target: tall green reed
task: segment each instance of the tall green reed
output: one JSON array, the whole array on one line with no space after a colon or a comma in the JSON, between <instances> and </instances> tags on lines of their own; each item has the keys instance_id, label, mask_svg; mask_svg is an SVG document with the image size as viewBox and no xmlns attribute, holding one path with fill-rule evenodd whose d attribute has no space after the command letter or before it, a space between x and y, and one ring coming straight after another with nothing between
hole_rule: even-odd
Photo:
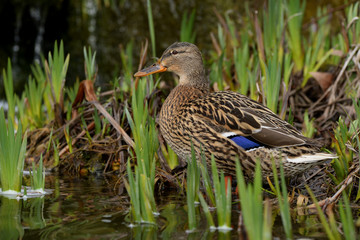
<instances>
[{"instance_id":1,"label":"tall green reed","mask_svg":"<svg viewBox=\"0 0 360 240\"><path fill-rule=\"evenodd\" d=\"M33 128L42 128L46 119L44 114L43 105L43 97L44 87L37 83L30 75L28 83L25 87L25 92L28 102L28 107L26 113L29 123L30 121L30 126Z\"/></svg>"},{"instance_id":2,"label":"tall green reed","mask_svg":"<svg viewBox=\"0 0 360 240\"><path fill-rule=\"evenodd\" d=\"M43 167L43 158L41 154L40 159L38 166L36 167L34 162L32 162L32 169L30 172L31 188L34 190L43 191L45 187L45 170Z\"/></svg>"},{"instance_id":3,"label":"tall green reed","mask_svg":"<svg viewBox=\"0 0 360 240\"><path fill-rule=\"evenodd\" d=\"M62 108L63 100L63 92L65 84L67 70L69 65L70 57L68 53L65 58L63 41L61 41L59 47L58 46L57 41L55 41L53 53L49 52L47 61L45 59L45 67L46 77L48 82L50 86L51 92L54 102L54 104L59 104Z\"/></svg>"},{"instance_id":4,"label":"tall green reed","mask_svg":"<svg viewBox=\"0 0 360 240\"><path fill-rule=\"evenodd\" d=\"M231 182L225 183L225 179L224 174L222 171L219 176L218 170L215 162L215 158L212 156L211 160L211 164L213 180L215 195L216 208L218 223L218 229L220 229L226 231L231 230L231 208L232 204L231 199Z\"/></svg>"},{"instance_id":5,"label":"tall green reed","mask_svg":"<svg viewBox=\"0 0 360 240\"><path fill-rule=\"evenodd\" d=\"M155 29L154 24L152 11L151 0L147 0L147 10L148 20L150 35L151 44L152 48L152 54L155 59L156 56L156 48L155 33Z\"/></svg>"},{"instance_id":6,"label":"tall green reed","mask_svg":"<svg viewBox=\"0 0 360 240\"><path fill-rule=\"evenodd\" d=\"M311 76L311 72L315 72L319 70L322 65L326 62L331 55L334 50L330 48L330 44L328 42L328 36L330 32L331 28L327 17L321 17L326 13L327 9L322 10L321 8L317 8L317 17L320 19L318 25L318 30L310 32L310 36L307 45L308 46L305 55L304 67L303 68L304 74L303 72L304 77L302 82L301 87L305 86Z\"/></svg>"},{"instance_id":7,"label":"tall green reed","mask_svg":"<svg viewBox=\"0 0 360 240\"><path fill-rule=\"evenodd\" d=\"M212 183L207 166L206 158L205 158L204 154L201 154L201 163L199 164L199 168L200 168L203 186L204 189L208 200L209 200L211 206L214 207L216 206L215 196L214 193Z\"/></svg>"},{"instance_id":8,"label":"tall green reed","mask_svg":"<svg viewBox=\"0 0 360 240\"><path fill-rule=\"evenodd\" d=\"M139 167L135 166L134 169L134 174L131 169L131 165L128 159L127 167L128 181L124 179L125 186L130 197L131 205L131 214L133 218L134 222L141 223L150 223L154 224L155 222L153 200L153 191L150 183L147 177L144 173L140 173Z\"/></svg>"},{"instance_id":9,"label":"tall green reed","mask_svg":"<svg viewBox=\"0 0 360 240\"><path fill-rule=\"evenodd\" d=\"M270 184L277 197L280 210L280 213L283 225L287 239L293 239L293 233L291 221L290 210L290 205L288 200L288 196L285 179L284 171L283 166L281 161L279 165L280 173L280 180L282 181L279 183L277 167L275 162L273 158L272 163L272 168L274 177L275 189L272 184ZM281 182L281 187L280 188L280 184Z\"/></svg>"},{"instance_id":10,"label":"tall green reed","mask_svg":"<svg viewBox=\"0 0 360 240\"><path fill-rule=\"evenodd\" d=\"M297 72L302 70L304 63L304 56L303 51L301 33L302 35L302 22L304 15L306 1L294 0L288 1L290 0L285 0L284 2L286 17L287 15L288 44L291 51L294 63L294 71Z\"/></svg>"},{"instance_id":11,"label":"tall green reed","mask_svg":"<svg viewBox=\"0 0 360 240\"><path fill-rule=\"evenodd\" d=\"M19 122L17 133L15 133L14 123L10 120L7 125L6 123L4 111L1 107L0 112L0 178L2 187L2 191L12 190L17 192L21 191L23 171L25 158L27 140L26 137L26 131L23 137L22 135L22 126Z\"/></svg>"},{"instance_id":12,"label":"tall green reed","mask_svg":"<svg viewBox=\"0 0 360 240\"><path fill-rule=\"evenodd\" d=\"M121 44L120 49L120 54L123 70L123 75L124 75L121 82L121 89L126 92L130 90L133 78L133 41L130 41L130 42L126 44L125 49Z\"/></svg>"},{"instance_id":13,"label":"tall green reed","mask_svg":"<svg viewBox=\"0 0 360 240\"><path fill-rule=\"evenodd\" d=\"M266 72L266 73L263 80L264 95L266 96L266 106L274 112L276 113L278 112L279 98L280 89L282 80L281 75L281 64L279 63L277 55L273 55L275 56L270 57L270 59L266 65L265 64Z\"/></svg>"},{"instance_id":14,"label":"tall green reed","mask_svg":"<svg viewBox=\"0 0 360 240\"><path fill-rule=\"evenodd\" d=\"M341 239L340 233L339 233L335 218L333 211L330 211L328 217L328 221L316 198L314 194L308 186L306 184L306 188L312 200L315 205L321 224L329 240L337 240Z\"/></svg>"},{"instance_id":15,"label":"tall green reed","mask_svg":"<svg viewBox=\"0 0 360 240\"><path fill-rule=\"evenodd\" d=\"M287 83L289 80L282 77L282 70L284 66L289 68L292 66L287 62L283 63L289 58L289 53L284 54L283 35L285 23L284 22L284 4L279 0L268 0L267 9L264 9L262 13L262 28L256 16L254 24L255 30L258 34L256 43L258 51L262 75L261 82L263 96L266 96L266 100L264 104L277 114L279 107L282 108L282 101L279 105L279 99L282 82L285 82L286 88L282 90L284 95L287 90ZM284 73L289 73L284 77L290 77L290 69L284 69Z\"/></svg>"},{"instance_id":16,"label":"tall green reed","mask_svg":"<svg viewBox=\"0 0 360 240\"><path fill-rule=\"evenodd\" d=\"M342 198L338 207L338 208L342 225L343 233L344 237L348 240L353 239L359 239L360 235L356 232L355 221L352 214L352 210L350 206L350 202L347 195L344 192Z\"/></svg>"},{"instance_id":17,"label":"tall green reed","mask_svg":"<svg viewBox=\"0 0 360 240\"><path fill-rule=\"evenodd\" d=\"M135 177L131 181L132 173L129 165L128 168L129 184L127 188L133 203L134 201L134 209L137 209L139 205L143 206L140 211L142 216L146 213L146 222L154 222L152 218L149 214L149 212L156 212L156 205L154 196L155 172L156 159L155 156L157 147L158 149L157 133L155 125L155 119L150 116L146 97L148 92L152 90L154 86L150 82L148 86L146 79L141 79L136 90L133 86L131 104L133 113L132 116L128 108L125 109L125 113L132 131L135 144L135 152L137 161L137 165L135 167ZM144 194L140 199L140 204L135 204L137 200L133 199L133 197L139 197L135 194ZM137 216L140 214L136 214L133 216ZM131 163L128 160L128 165ZM134 194L130 194L132 191Z\"/></svg>"},{"instance_id":18,"label":"tall green reed","mask_svg":"<svg viewBox=\"0 0 360 240\"><path fill-rule=\"evenodd\" d=\"M333 142L338 158L334 159L331 164L335 171L335 175L329 174L329 175L336 184L340 184L348 175L350 166L353 161L354 157L354 153L353 148L349 148L347 144L353 145L356 144L356 138L353 138L354 134L356 134L356 129L347 126L344 120L340 116L337 127L334 131L335 138ZM354 130L355 132L350 131Z\"/></svg>"},{"instance_id":19,"label":"tall green reed","mask_svg":"<svg viewBox=\"0 0 360 240\"><path fill-rule=\"evenodd\" d=\"M189 231L192 231L196 229L197 225L197 221L195 209L195 204L198 200L198 196L200 179L200 171L197 163L196 156L196 155L193 144L192 145L191 153L191 157L192 158L188 159L186 181L187 185L186 186L187 208L188 212L188 219Z\"/></svg>"},{"instance_id":20,"label":"tall green reed","mask_svg":"<svg viewBox=\"0 0 360 240\"><path fill-rule=\"evenodd\" d=\"M13 79L11 63L10 59L8 59L7 68L7 70L3 69L3 80L4 84L5 92L6 97L8 106L8 119L10 119L14 125L15 123L15 96L13 86Z\"/></svg>"},{"instance_id":21,"label":"tall green reed","mask_svg":"<svg viewBox=\"0 0 360 240\"><path fill-rule=\"evenodd\" d=\"M234 48L233 57L234 55L234 63L236 72L236 76L237 80L240 84L240 93L246 96L249 90L249 86L251 83L249 80L249 72L250 56L247 35L244 36L246 36L243 41L240 47L238 48Z\"/></svg>"},{"instance_id":22,"label":"tall green reed","mask_svg":"<svg viewBox=\"0 0 360 240\"><path fill-rule=\"evenodd\" d=\"M90 80L94 82L96 77L97 71L96 62L95 64L96 54L96 50L93 54L90 46L87 50L85 46L83 49L84 58L85 74L87 80Z\"/></svg>"},{"instance_id":23,"label":"tall green reed","mask_svg":"<svg viewBox=\"0 0 360 240\"><path fill-rule=\"evenodd\" d=\"M27 114L26 97L26 96L25 92L23 92L20 99L16 94L15 98L16 102L16 105L18 109L18 119L21 123L24 131L28 128L29 124L30 124L29 121Z\"/></svg>"},{"instance_id":24,"label":"tall green reed","mask_svg":"<svg viewBox=\"0 0 360 240\"><path fill-rule=\"evenodd\" d=\"M253 183L246 184L245 178L242 171L239 161L236 161L236 174L238 183L238 187L241 209L242 216L247 234L250 240L259 239L272 239L272 234L271 230L272 222L269 212L271 211L269 204L263 204L262 188L262 184L261 167L259 161L257 161Z\"/></svg>"},{"instance_id":25,"label":"tall green reed","mask_svg":"<svg viewBox=\"0 0 360 240\"><path fill-rule=\"evenodd\" d=\"M182 17L180 33L180 41L182 42L186 42L195 43L196 33L194 30L194 26L195 14L196 12L194 8L189 16L187 11L185 11Z\"/></svg>"},{"instance_id":26,"label":"tall green reed","mask_svg":"<svg viewBox=\"0 0 360 240\"><path fill-rule=\"evenodd\" d=\"M309 115L307 111L305 111L304 116L303 127L302 131L303 135L309 138L313 138L316 132L316 129L314 125L315 118L309 119Z\"/></svg>"},{"instance_id":27,"label":"tall green reed","mask_svg":"<svg viewBox=\"0 0 360 240\"><path fill-rule=\"evenodd\" d=\"M215 162L215 159L212 155L211 164L211 170L212 176L213 186L211 186L210 178L207 170L205 157L202 155L202 163L200 164L200 168L207 197L209 200L212 207L216 207L217 221L218 227L216 227L208 205L200 191L198 192L198 196L203 210L207 220L210 229L214 229L216 228L222 231L228 231L232 229L231 224L231 209L232 205L231 192L231 181L229 178L227 183L224 176L224 173L221 172L219 177L218 169ZM215 194L211 193L213 188L214 193Z\"/></svg>"},{"instance_id":28,"label":"tall green reed","mask_svg":"<svg viewBox=\"0 0 360 240\"><path fill-rule=\"evenodd\" d=\"M346 10L346 17L347 27L346 25L347 31L347 35L350 43L352 43L356 44L360 43L360 23L358 19L360 15L360 3L358 2L356 2L348 7Z\"/></svg>"},{"instance_id":29,"label":"tall green reed","mask_svg":"<svg viewBox=\"0 0 360 240\"><path fill-rule=\"evenodd\" d=\"M168 165L169 165L170 169L174 169L177 165L178 167L179 162L178 158L176 154L171 148L169 145L165 146L164 144L161 144L161 149L162 153L164 156L166 160Z\"/></svg>"},{"instance_id":30,"label":"tall green reed","mask_svg":"<svg viewBox=\"0 0 360 240\"><path fill-rule=\"evenodd\" d=\"M45 58L41 56L41 61L42 67L40 64L36 62L35 64L31 66L31 70L32 74L36 81L39 88L43 89L43 103L46 108L46 110L47 120L50 121L55 118L54 117L54 113L51 95L51 91L50 86L47 82L47 78L46 75L45 70L42 66L45 66Z\"/></svg>"},{"instance_id":31,"label":"tall green reed","mask_svg":"<svg viewBox=\"0 0 360 240\"><path fill-rule=\"evenodd\" d=\"M262 16L263 18L263 24L264 48L266 56L269 57L274 54L281 56L283 50L281 42L282 34L284 27L284 5L281 0L269 0L267 5L267 9L264 9ZM278 59L280 62L281 60L279 57Z\"/></svg>"}]
</instances>

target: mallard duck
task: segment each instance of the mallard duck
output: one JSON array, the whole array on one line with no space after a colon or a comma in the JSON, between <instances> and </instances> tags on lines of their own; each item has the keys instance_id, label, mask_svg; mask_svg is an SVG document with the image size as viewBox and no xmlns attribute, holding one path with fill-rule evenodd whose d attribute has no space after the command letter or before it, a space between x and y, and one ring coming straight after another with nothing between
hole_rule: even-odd
<instances>
[{"instance_id":1,"label":"mallard duck","mask_svg":"<svg viewBox=\"0 0 360 240\"><path fill-rule=\"evenodd\" d=\"M176 42L166 49L158 62L137 72L134 77L142 77L156 73L167 71L175 73L179 78L179 83L171 92L164 102L160 112L159 120L160 130L165 140L180 158L187 159L191 157L191 145L193 144L198 160L202 151L209 163L212 155L214 155L218 168L229 174L234 175L235 171L235 161L240 160L245 177L252 178L257 160L261 162L263 177L272 176L272 158L278 166L281 161L284 167L285 177L300 173L319 163L337 157L331 154L321 152L319 144L315 141L304 136L300 132L287 122L281 119L269 109L261 104L248 98L236 92L226 91L210 92L210 83L206 76L201 53L196 45L185 42Z\"/></svg>"}]
</instances>

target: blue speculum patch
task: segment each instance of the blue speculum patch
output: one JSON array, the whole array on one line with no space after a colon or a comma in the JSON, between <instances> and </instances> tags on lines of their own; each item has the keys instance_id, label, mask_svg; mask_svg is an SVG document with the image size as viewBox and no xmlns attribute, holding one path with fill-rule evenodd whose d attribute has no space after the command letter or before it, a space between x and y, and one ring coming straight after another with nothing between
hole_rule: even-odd
<instances>
[{"instance_id":1,"label":"blue speculum patch","mask_svg":"<svg viewBox=\"0 0 360 240\"><path fill-rule=\"evenodd\" d=\"M230 136L232 137L228 137L238 145L244 149L247 150L254 148L260 147L261 145L257 142L254 140L250 140L249 138L242 136Z\"/></svg>"}]
</instances>

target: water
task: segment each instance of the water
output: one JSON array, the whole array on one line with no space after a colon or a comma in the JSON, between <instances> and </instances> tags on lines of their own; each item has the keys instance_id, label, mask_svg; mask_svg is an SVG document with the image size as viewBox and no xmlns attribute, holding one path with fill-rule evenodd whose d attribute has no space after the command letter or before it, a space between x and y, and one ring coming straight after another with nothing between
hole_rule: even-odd
<instances>
[{"instance_id":1,"label":"water","mask_svg":"<svg viewBox=\"0 0 360 240\"><path fill-rule=\"evenodd\" d=\"M187 212L185 196L175 191L157 195L157 207L160 215L156 217L157 225L140 225L131 226L131 218L128 212L129 208L129 200L125 191L117 186L117 177L113 176L107 178L91 176L80 178L61 178L53 176L47 176L46 183L46 189L52 189L53 193L41 198L36 198L24 200L8 199L0 196L0 239L105 239L168 239L172 238L179 239L197 239L201 238L210 239L238 239L240 234L237 230L239 212L235 204L232 213L232 224L233 230L228 232L211 231L207 226L206 220L199 207L196 209L199 226L196 231L190 234L186 233L187 227ZM294 212L292 222L293 220L294 236L299 237L304 236L317 239L322 238L326 239L317 217L313 215L304 215L299 212ZM283 239L285 235L282 227L281 220L277 211L273 211L274 223L274 236Z\"/></svg>"}]
</instances>

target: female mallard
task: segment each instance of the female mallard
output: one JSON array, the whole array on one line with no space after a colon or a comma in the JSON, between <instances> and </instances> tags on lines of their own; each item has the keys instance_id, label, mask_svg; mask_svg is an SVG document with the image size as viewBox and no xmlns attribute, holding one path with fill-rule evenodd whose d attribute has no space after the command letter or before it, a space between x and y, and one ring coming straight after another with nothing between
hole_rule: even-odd
<instances>
[{"instance_id":1,"label":"female mallard","mask_svg":"<svg viewBox=\"0 0 360 240\"><path fill-rule=\"evenodd\" d=\"M272 175L272 158L278 166L282 160L284 168L285 177L302 172L324 160L335 158L334 155L320 152L318 144L313 140L305 137L291 125L281 119L265 106L238 93L228 91L210 92L209 82L206 76L200 51L194 44L183 42L176 42L167 48L158 62L136 73L134 77L141 77L160 72L168 71L173 72L179 76L179 84L171 92L162 106L159 119L160 129L166 141L180 158L186 159L191 157L191 146L193 142L198 159L202 151L208 162L213 154L219 168L230 174L235 174L235 161L239 158L246 177L252 178L257 160L261 161L261 165L264 178Z\"/></svg>"}]
</instances>

